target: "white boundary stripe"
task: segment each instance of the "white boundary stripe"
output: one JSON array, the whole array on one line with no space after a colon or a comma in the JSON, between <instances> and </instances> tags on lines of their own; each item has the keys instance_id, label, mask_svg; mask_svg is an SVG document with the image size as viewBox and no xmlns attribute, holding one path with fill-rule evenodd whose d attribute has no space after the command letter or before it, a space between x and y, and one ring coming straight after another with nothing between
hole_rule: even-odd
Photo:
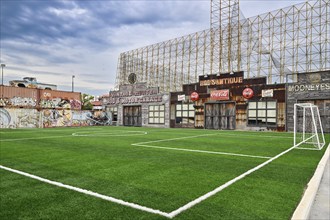
<instances>
[{"instance_id":1,"label":"white boundary stripe","mask_svg":"<svg viewBox=\"0 0 330 220\"><path fill-rule=\"evenodd\" d=\"M176 140L193 138L205 136L213 136L218 134L205 134L203 135L189 136L176 138L166 139L157 140L153 141L143 142L132 144L130 145L137 146L151 148L163 149L172 150L183 151L194 152L203 153L214 154L227 155L245 157L259 158L268 159L272 157L262 156L251 155L241 154L232 153L222 152L212 151L198 150L182 148L178 148L164 147L158 146L146 145L144 144L162 142Z\"/></svg>"},{"instance_id":2,"label":"white boundary stripe","mask_svg":"<svg viewBox=\"0 0 330 220\"><path fill-rule=\"evenodd\" d=\"M50 180L37 176L24 172L10 168L0 165L0 168L5 170L25 176L34 179L53 185L71 190L95 197L115 203L126 206L143 211L151 213L160 215L165 217L170 218L170 215L168 213L157 210L143 206L133 203L128 202L112 197L104 195L84 189L68 185L58 182Z\"/></svg>"},{"instance_id":3,"label":"white boundary stripe","mask_svg":"<svg viewBox=\"0 0 330 220\"><path fill-rule=\"evenodd\" d=\"M6 134L21 133L36 133L43 132L41 133L56 132L65 132L67 131L72 132L72 130L78 130L83 129L83 131L92 131L101 129L105 129L103 128L90 128L74 127L69 127L63 128L56 127L58 128L29 128L23 129L11 129L8 131L0 131L0 133Z\"/></svg>"},{"instance_id":4,"label":"white boundary stripe","mask_svg":"<svg viewBox=\"0 0 330 220\"><path fill-rule=\"evenodd\" d=\"M212 134L207 134L201 135L189 136L176 138L166 139L157 140L153 141L144 142L134 143L139 145L142 144L153 143L158 142L162 142L176 140L185 139L194 138L206 136L213 136L218 134L214 133Z\"/></svg>"},{"instance_id":5,"label":"white boundary stripe","mask_svg":"<svg viewBox=\"0 0 330 220\"><path fill-rule=\"evenodd\" d=\"M222 132L217 134L221 135L232 136L247 137L256 138L254 137L267 138L285 138L292 139L292 137L286 136L279 136L281 135L276 136L264 135L260 135L256 134L256 135L251 134L247 135L241 134L230 134L222 133Z\"/></svg>"},{"instance_id":6,"label":"white boundary stripe","mask_svg":"<svg viewBox=\"0 0 330 220\"><path fill-rule=\"evenodd\" d=\"M20 141L29 140L47 139L57 138L72 137L72 136L81 137L79 136L83 137L87 136L91 137L96 136L94 137L103 136L131 136L146 135L147 133L148 132L143 132L141 131L140 133L134 132L137 134L131 134L128 132L119 132L123 134L118 134L116 135L112 133L110 134L112 135L97 135L97 133L95 133L92 135L80 135L76 133L74 133L67 135L59 136L55 136L37 137L24 138L6 139L1 139L0 142ZM106 134L104 133L103 133L101 134Z\"/></svg>"},{"instance_id":7,"label":"white boundary stripe","mask_svg":"<svg viewBox=\"0 0 330 220\"><path fill-rule=\"evenodd\" d=\"M213 190L198 198L175 210L170 213L169 212L170 218L172 218L181 213L191 208L201 202L216 194L229 186L250 174L263 167L270 163L276 159L289 152L298 146L299 145L296 145L286 150L272 158L261 164L249 170L237 177L220 186Z\"/></svg>"},{"instance_id":8,"label":"white boundary stripe","mask_svg":"<svg viewBox=\"0 0 330 220\"><path fill-rule=\"evenodd\" d=\"M29 140L45 139L57 138L72 137L71 133L70 135L60 136L55 136L39 137L24 138L10 139L1 139L0 142L7 142L14 141Z\"/></svg>"},{"instance_id":9,"label":"white boundary stripe","mask_svg":"<svg viewBox=\"0 0 330 220\"><path fill-rule=\"evenodd\" d=\"M302 148L298 147L298 148L295 149L298 150L306 150L319 151L323 149L311 148Z\"/></svg>"},{"instance_id":10,"label":"white boundary stripe","mask_svg":"<svg viewBox=\"0 0 330 220\"><path fill-rule=\"evenodd\" d=\"M82 132L78 132L72 133L72 136L88 136L92 137L109 136L133 136L144 135L148 134L147 132L143 131L126 131L108 132L90 132L80 131Z\"/></svg>"},{"instance_id":11,"label":"white boundary stripe","mask_svg":"<svg viewBox=\"0 0 330 220\"><path fill-rule=\"evenodd\" d=\"M184 151L193 152L202 153L215 154L226 155L235 156L246 157L259 158L268 159L272 157L261 156L249 155L241 154L229 153L223 152L211 151L197 150L181 148L162 147L160 146L144 145L140 144L132 144L133 146L137 146L149 148L165 149L169 150Z\"/></svg>"}]
</instances>

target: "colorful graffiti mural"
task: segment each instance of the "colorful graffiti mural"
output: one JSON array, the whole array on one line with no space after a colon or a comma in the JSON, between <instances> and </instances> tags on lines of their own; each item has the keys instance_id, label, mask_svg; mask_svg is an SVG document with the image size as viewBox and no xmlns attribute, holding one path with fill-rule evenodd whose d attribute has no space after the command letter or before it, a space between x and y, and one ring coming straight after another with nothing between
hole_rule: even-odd
<instances>
[{"instance_id":1,"label":"colorful graffiti mural","mask_svg":"<svg viewBox=\"0 0 330 220\"><path fill-rule=\"evenodd\" d=\"M48 127L62 127L71 126L72 118L72 114L71 110L67 110L47 109L46 110L42 110L42 121L43 127L47 128Z\"/></svg>"},{"instance_id":2,"label":"colorful graffiti mural","mask_svg":"<svg viewBox=\"0 0 330 220\"><path fill-rule=\"evenodd\" d=\"M39 121L40 117L40 113L35 109L16 109L8 108L10 109L0 108L0 128L36 128L40 127Z\"/></svg>"},{"instance_id":3,"label":"colorful graffiti mural","mask_svg":"<svg viewBox=\"0 0 330 220\"><path fill-rule=\"evenodd\" d=\"M56 127L79 126L108 125L112 124L111 123L111 118L107 117L107 113L103 112L96 112L76 110L64 109L43 109L39 111L37 109L19 108L0 108L0 128L41 128Z\"/></svg>"},{"instance_id":4,"label":"colorful graffiti mural","mask_svg":"<svg viewBox=\"0 0 330 220\"><path fill-rule=\"evenodd\" d=\"M52 98L54 99L40 100L39 105L42 108L56 108L73 109L81 109L81 102L78 100L69 100L58 98Z\"/></svg>"},{"instance_id":5,"label":"colorful graffiti mural","mask_svg":"<svg viewBox=\"0 0 330 220\"><path fill-rule=\"evenodd\" d=\"M0 98L0 106L5 106L22 107L35 107L38 101L31 98L14 97L10 99L8 98Z\"/></svg>"},{"instance_id":6,"label":"colorful graffiti mural","mask_svg":"<svg viewBox=\"0 0 330 220\"><path fill-rule=\"evenodd\" d=\"M78 100L69 100L58 98L49 99L45 100L40 100L39 104L35 99L30 98L14 97L10 99L8 98L0 98L0 106L3 107L29 107L33 108L37 107L38 103L40 108L56 108L73 109L77 109L75 110L81 109L81 102Z\"/></svg>"}]
</instances>

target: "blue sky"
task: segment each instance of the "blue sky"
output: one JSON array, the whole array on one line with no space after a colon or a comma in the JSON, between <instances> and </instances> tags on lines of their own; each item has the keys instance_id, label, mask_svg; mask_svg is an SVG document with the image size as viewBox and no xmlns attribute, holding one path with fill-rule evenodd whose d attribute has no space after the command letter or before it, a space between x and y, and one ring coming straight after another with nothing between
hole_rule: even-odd
<instances>
[{"instance_id":1,"label":"blue sky","mask_svg":"<svg viewBox=\"0 0 330 220\"><path fill-rule=\"evenodd\" d=\"M0 0L1 11L0 16L1 23L0 28L0 62L6 64L4 71L4 83L14 79L21 79L26 76L36 77L39 82L55 84L61 90L71 91L71 77L75 74L75 91L95 95L105 94L114 87L117 68L117 62L120 53L178 37L209 28L210 20L210 0L151 0L147 1L137 0L133 1L95 0ZM240 0L240 7L245 17L249 17L302 2L304 0Z\"/></svg>"}]
</instances>

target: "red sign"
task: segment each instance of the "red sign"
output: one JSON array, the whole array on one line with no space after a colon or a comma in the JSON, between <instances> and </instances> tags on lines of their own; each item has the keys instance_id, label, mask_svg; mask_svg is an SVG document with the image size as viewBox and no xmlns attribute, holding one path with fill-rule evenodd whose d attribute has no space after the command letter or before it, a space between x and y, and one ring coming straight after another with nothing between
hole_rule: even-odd
<instances>
[{"instance_id":1,"label":"red sign","mask_svg":"<svg viewBox=\"0 0 330 220\"><path fill-rule=\"evenodd\" d=\"M190 97L192 101L197 101L199 98L199 94L196 92L192 92L194 93L191 93Z\"/></svg>"},{"instance_id":2,"label":"red sign","mask_svg":"<svg viewBox=\"0 0 330 220\"><path fill-rule=\"evenodd\" d=\"M242 93L243 97L247 99L249 99L253 97L254 95L254 91L250 88L245 88Z\"/></svg>"},{"instance_id":3,"label":"red sign","mask_svg":"<svg viewBox=\"0 0 330 220\"><path fill-rule=\"evenodd\" d=\"M211 100L229 100L229 89L225 89L227 90L217 90L211 91L210 96Z\"/></svg>"}]
</instances>

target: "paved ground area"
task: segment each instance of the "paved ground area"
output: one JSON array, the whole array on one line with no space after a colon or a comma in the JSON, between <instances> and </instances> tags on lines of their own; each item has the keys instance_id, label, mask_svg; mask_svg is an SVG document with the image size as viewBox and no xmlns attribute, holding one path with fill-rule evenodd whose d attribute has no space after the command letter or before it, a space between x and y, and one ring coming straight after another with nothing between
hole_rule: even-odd
<instances>
[{"instance_id":1,"label":"paved ground area","mask_svg":"<svg viewBox=\"0 0 330 220\"><path fill-rule=\"evenodd\" d=\"M330 218L330 158L329 158L325 168L319 188L317 193L315 199L314 203L311 209L309 219L312 220L329 220Z\"/></svg>"}]
</instances>

